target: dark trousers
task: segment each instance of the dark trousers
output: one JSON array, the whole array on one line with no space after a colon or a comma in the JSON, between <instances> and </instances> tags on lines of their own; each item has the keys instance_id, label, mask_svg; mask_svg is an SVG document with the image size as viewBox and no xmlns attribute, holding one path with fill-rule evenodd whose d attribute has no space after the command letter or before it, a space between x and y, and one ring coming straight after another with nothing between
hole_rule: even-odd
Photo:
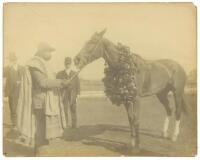
<instances>
[{"instance_id":1,"label":"dark trousers","mask_svg":"<svg viewBox=\"0 0 200 160\"><path fill-rule=\"evenodd\" d=\"M70 109L71 117L72 128L76 128L77 126L77 114L76 105L76 101L72 103L68 102L70 101L66 99L63 101L65 114L66 119L66 123L69 124L68 121L69 117L68 119L69 115L68 117L68 112Z\"/></svg>"},{"instance_id":2,"label":"dark trousers","mask_svg":"<svg viewBox=\"0 0 200 160\"><path fill-rule=\"evenodd\" d=\"M48 144L48 140L46 140L46 125L45 116L44 109L35 109L34 112L35 113L36 125L35 141L36 148L37 147L39 147L43 145Z\"/></svg>"},{"instance_id":3,"label":"dark trousers","mask_svg":"<svg viewBox=\"0 0 200 160\"><path fill-rule=\"evenodd\" d=\"M9 97L9 105L10 113L11 121L14 127L15 125L16 127L17 116L17 112L16 114L17 109L18 97L10 96Z\"/></svg>"}]
</instances>

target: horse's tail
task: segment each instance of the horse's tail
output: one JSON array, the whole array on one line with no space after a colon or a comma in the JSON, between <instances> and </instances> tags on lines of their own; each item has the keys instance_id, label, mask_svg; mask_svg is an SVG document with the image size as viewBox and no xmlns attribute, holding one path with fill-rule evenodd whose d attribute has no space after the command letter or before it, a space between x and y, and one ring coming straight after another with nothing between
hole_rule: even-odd
<instances>
[{"instance_id":1,"label":"horse's tail","mask_svg":"<svg viewBox=\"0 0 200 160\"><path fill-rule=\"evenodd\" d=\"M188 104L186 100L185 95L183 95L182 100L182 110L185 115L188 115Z\"/></svg>"}]
</instances>

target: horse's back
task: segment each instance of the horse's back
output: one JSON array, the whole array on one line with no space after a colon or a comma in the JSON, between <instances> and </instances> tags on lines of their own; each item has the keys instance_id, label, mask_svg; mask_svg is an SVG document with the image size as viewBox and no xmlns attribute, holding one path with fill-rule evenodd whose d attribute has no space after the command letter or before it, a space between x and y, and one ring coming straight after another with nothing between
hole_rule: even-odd
<instances>
[{"instance_id":1,"label":"horse's back","mask_svg":"<svg viewBox=\"0 0 200 160\"><path fill-rule=\"evenodd\" d=\"M167 59L161 59L159 60L153 61L156 62L160 63L167 67L167 69L171 72L182 72L182 74L186 75L184 70L180 64L173 60Z\"/></svg>"},{"instance_id":2,"label":"horse's back","mask_svg":"<svg viewBox=\"0 0 200 160\"><path fill-rule=\"evenodd\" d=\"M177 90L180 90L182 92L184 91L184 87L186 82L186 78L187 78L185 71L181 65L175 61L167 59L161 59L163 60L158 60L158 62L166 66L166 69L167 67L171 74L171 76L170 74L171 78L173 87Z\"/></svg>"},{"instance_id":3,"label":"horse's back","mask_svg":"<svg viewBox=\"0 0 200 160\"><path fill-rule=\"evenodd\" d=\"M166 87L166 85L171 84L184 83L180 81L184 81L185 77L185 72L181 66L176 62L172 60L166 59L160 59L162 60L151 61L147 62L147 66L145 70L143 71L144 73L144 77L142 86L140 90L140 94L143 96L147 96L150 95L155 94ZM184 80L180 80L181 77ZM180 78L176 77L179 76L180 76Z\"/></svg>"}]
</instances>

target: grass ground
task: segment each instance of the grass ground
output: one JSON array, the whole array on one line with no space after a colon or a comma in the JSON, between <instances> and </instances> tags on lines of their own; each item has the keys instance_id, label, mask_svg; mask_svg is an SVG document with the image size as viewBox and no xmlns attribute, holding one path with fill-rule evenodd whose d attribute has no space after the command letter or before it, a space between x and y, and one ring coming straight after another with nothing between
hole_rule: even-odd
<instances>
[{"instance_id":1,"label":"grass ground","mask_svg":"<svg viewBox=\"0 0 200 160\"><path fill-rule=\"evenodd\" d=\"M135 156L129 151L130 136L127 117L125 109L122 107L113 106L110 101L104 98L82 98L78 100L78 129L66 129L64 135L64 139L59 141L53 141L47 146L43 146L37 156L118 156L122 155L129 156ZM145 98L143 98L141 104L140 121L141 125L140 126L141 150L136 156L195 156L197 147L196 116L196 95L188 95L187 100L190 105L188 108L188 114L182 116L181 123L180 136L177 142L173 142L168 139L163 139L161 136L162 127L164 122L165 114L164 108L154 96ZM8 156L35 156L34 150L31 148L25 147L15 143L11 140L17 136L10 130L10 121L8 104L5 101L4 110L4 154ZM172 117L169 132L171 134L173 130L174 121L174 117ZM173 99L171 100L172 105L174 109Z\"/></svg>"}]
</instances>

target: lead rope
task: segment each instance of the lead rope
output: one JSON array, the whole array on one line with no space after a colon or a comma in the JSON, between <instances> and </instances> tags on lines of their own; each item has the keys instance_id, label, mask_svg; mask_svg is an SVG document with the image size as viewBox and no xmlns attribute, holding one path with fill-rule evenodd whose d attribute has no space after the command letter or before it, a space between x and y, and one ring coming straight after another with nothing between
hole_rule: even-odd
<instances>
[{"instance_id":1,"label":"lead rope","mask_svg":"<svg viewBox=\"0 0 200 160\"><path fill-rule=\"evenodd\" d=\"M77 72L71 77L70 78L68 81L72 81L77 75L78 77L78 75L82 69L81 69Z\"/></svg>"}]
</instances>

